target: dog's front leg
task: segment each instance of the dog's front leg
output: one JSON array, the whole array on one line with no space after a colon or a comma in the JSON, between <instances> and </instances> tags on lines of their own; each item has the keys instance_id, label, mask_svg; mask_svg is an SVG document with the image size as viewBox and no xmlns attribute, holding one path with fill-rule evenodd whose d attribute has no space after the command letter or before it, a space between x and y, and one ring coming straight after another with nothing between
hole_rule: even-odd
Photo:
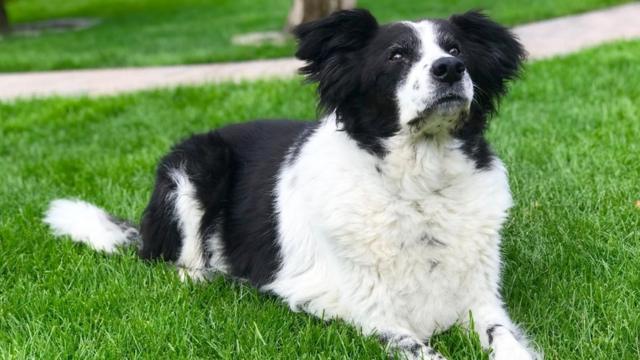
<instances>
[{"instance_id":1,"label":"dog's front leg","mask_svg":"<svg viewBox=\"0 0 640 360\"><path fill-rule=\"evenodd\" d=\"M383 332L379 335L381 340L386 346L391 358L394 359L398 358L404 360L447 360L428 345L413 336L403 332L391 332Z\"/></svg>"},{"instance_id":2,"label":"dog's front leg","mask_svg":"<svg viewBox=\"0 0 640 360\"><path fill-rule=\"evenodd\" d=\"M526 338L515 324L511 320L499 299L494 298L490 301L472 308L471 311L473 317L474 329L478 334L483 347L491 351L491 359L496 360L528 360L541 359L542 357L530 348Z\"/></svg>"}]
</instances>

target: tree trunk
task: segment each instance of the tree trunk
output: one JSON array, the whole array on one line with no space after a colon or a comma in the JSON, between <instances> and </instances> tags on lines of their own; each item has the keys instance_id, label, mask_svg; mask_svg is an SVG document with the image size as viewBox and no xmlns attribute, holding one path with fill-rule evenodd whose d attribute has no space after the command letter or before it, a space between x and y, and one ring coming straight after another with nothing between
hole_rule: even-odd
<instances>
[{"instance_id":1,"label":"tree trunk","mask_svg":"<svg viewBox=\"0 0 640 360\"><path fill-rule=\"evenodd\" d=\"M10 32L10 28L8 14L6 8L6 1L4 0L0 0L0 34L7 34Z\"/></svg>"},{"instance_id":2,"label":"tree trunk","mask_svg":"<svg viewBox=\"0 0 640 360\"><path fill-rule=\"evenodd\" d=\"M294 0L287 21L286 28L285 30L289 31L294 27L305 22L322 18L338 10L355 8L357 0Z\"/></svg>"}]
</instances>

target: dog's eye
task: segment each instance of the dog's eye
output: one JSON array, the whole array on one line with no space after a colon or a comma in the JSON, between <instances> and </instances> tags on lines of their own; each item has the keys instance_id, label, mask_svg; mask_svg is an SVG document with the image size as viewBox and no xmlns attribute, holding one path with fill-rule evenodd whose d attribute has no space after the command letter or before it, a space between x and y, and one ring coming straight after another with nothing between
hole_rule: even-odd
<instances>
[{"instance_id":1,"label":"dog's eye","mask_svg":"<svg viewBox=\"0 0 640 360\"><path fill-rule=\"evenodd\" d=\"M460 51L458 47L455 46L453 47L448 51L450 55L454 56L458 56L460 53Z\"/></svg>"},{"instance_id":2,"label":"dog's eye","mask_svg":"<svg viewBox=\"0 0 640 360\"><path fill-rule=\"evenodd\" d=\"M397 50L391 53L389 59L391 61L398 61L403 59L404 57L403 53L401 51Z\"/></svg>"}]
</instances>

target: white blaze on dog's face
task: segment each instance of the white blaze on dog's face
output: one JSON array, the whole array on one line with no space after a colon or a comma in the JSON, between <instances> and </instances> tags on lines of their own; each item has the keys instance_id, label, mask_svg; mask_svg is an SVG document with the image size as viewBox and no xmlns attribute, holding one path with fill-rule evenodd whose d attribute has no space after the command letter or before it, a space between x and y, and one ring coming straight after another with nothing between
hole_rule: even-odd
<instances>
[{"instance_id":1,"label":"white blaze on dog's face","mask_svg":"<svg viewBox=\"0 0 640 360\"><path fill-rule=\"evenodd\" d=\"M415 51L414 59L405 78L399 85L397 90L398 114L399 123L403 128L407 127L416 132L430 134L448 132L459 126L468 113L473 97L473 83L460 56L460 46L452 36L438 28L437 24L430 21L423 21L416 23L408 22L404 23L415 31L418 41L417 48L409 50L396 49L392 56L392 60L405 61L403 51Z\"/></svg>"}]
</instances>

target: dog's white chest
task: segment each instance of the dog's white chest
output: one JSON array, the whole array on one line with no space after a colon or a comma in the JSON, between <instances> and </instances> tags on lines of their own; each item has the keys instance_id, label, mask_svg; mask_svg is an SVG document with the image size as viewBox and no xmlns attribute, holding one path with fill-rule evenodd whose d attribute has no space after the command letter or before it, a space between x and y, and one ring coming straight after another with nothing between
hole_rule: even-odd
<instances>
[{"instance_id":1,"label":"dog's white chest","mask_svg":"<svg viewBox=\"0 0 640 360\"><path fill-rule=\"evenodd\" d=\"M358 149L356 145L331 129L320 128L305 148L304 162L299 162L282 172L278 192L278 205L283 263L277 278L269 288L284 297L294 307L301 307L319 315L343 317L359 324L367 331L382 330L375 324L403 322L397 326L414 330L418 336L426 337L435 331L446 328L465 315L475 289L496 285L499 268L499 231L511 202L506 176L499 161L491 170L479 171L453 143L448 146L425 147L419 150L397 148L381 161Z\"/></svg>"}]
</instances>

